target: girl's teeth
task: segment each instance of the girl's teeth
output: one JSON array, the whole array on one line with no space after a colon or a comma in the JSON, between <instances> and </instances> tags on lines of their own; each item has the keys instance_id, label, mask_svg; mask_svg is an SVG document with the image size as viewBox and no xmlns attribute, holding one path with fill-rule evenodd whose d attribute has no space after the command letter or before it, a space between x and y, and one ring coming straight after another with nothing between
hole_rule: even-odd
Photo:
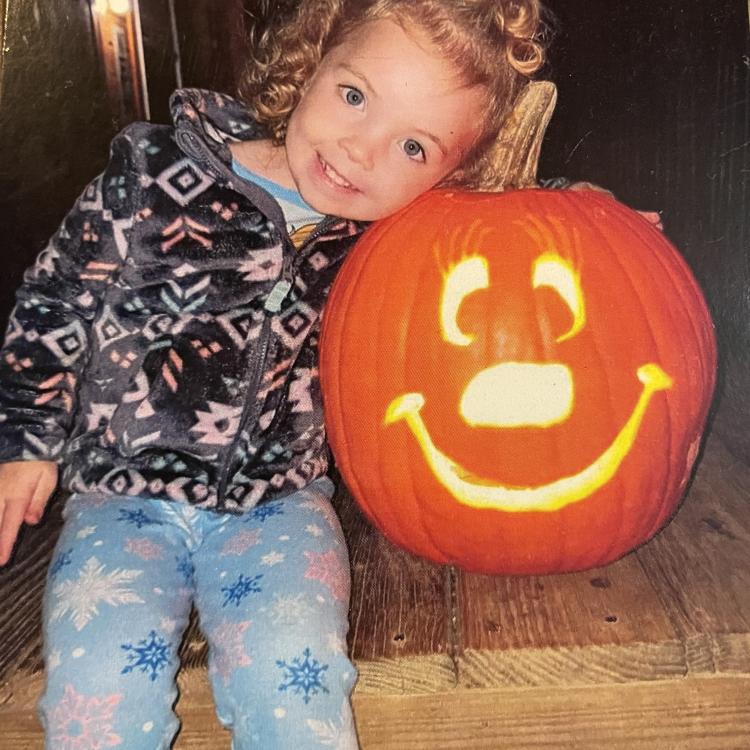
<instances>
[{"instance_id":1,"label":"girl's teeth","mask_svg":"<svg viewBox=\"0 0 750 750\"><path fill-rule=\"evenodd\" d=\"M324 162L324 170L327 176L335 183L340 186L345 187L351 187L351 184L346 181L331 168L328 164Z\"/></svg>"}]
</instances>

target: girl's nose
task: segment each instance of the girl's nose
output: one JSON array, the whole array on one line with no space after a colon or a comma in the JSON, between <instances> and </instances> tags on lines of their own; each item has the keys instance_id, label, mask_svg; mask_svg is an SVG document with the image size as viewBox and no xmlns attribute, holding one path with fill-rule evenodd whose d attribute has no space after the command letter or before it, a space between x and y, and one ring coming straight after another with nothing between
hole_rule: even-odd
<instances>
[{"instance_id":1,"label":"girl's nose","mask_svg":"<svg viewBox=\"0 0 750 750\"><path fill-rule=\"evenodd\" d=\"M366 170L372 170L374 163L374 149L366 140L362 135L354 134L339 139L339 145L351 161Z\"/></svg>"}]
</instances>

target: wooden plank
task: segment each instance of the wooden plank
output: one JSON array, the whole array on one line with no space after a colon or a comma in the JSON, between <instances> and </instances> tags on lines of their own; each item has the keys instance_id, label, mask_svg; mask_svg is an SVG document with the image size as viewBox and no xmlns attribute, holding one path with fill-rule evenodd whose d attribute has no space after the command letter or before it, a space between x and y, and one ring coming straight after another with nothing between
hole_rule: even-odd
<instances>
[{"instance_id":1,"label":"wooden plank","mask_svg":"<svg viewBox=\"0 0 750 750\"><path fill-rule=\"evenodd\" d=\"M646 643L624 646L597 646L585 648L528 649L507 651L466 650L459 660L459 683L460 687L479 688L553 686L565 687L575 685L621 683L635 681L674 679L684 676L687 672L684 646L678 642L655 645Z\"/></svg>"},{"instance_id":2,"label":"wooden plank","mask_svg":"<svg viewBox=\"0 0 750 750\"><path fill-rule=\"evenodd\" d=\"M726 677L669 681L646 686L638 684L557 689L468 690L425 696L381 696L377 698L355 698L354 706L362 750L481 750L601 750L604 746L610 750L745 750L750 746L750 679Z\"/></svg>"},{"instance_id":3,"label":"wooden plank","mask_svg":"<svg viewBox=\"0 0 750 750\"><path fill-rule=\"evenodd\" d=\"M62 524L61 512L63 503L61 496L55 496L41 524L36 527L23 527L17 547L9 564L0 569L0 598L11 605L0 609L0 631L2 646L0 650L0 679L17 666L32 670L41 668L41 622L42 596L48 567Z\"/></svg>"},{"instance_id":4,"label":"wooden plank","mask_svg":"<svg viewBox=\"0 0 750 750\"><path fill-rule=\"evenodd\" d=\"M627 557L609 566L581 573L543 576L488 576L466 573L458 575L461 648L483 650L564 647L670 641L676 638L675 632L662 604L637 560Z\"/></svg>"},{"instance_id":5,"label":"wooden plank","mask_svg":"<svg viewBox=\"0 0 750 750\"><path fill-rule=\"evenodd\" d=\"M667 671L673 659L667 653L678 641L698 649L704 659L713 646L699 647L701 636L714 640L718 634L750 633L750 518L747 513L750 488L750 469L727 451L718 435L711 435L690 492L678 514L666 530L634 553L605 568L576 574L539 577L482 576L464 573L458 575L458 589L460 640L458 650L492 651L529 648L534 649L637 644L664 644Z\"/></svg>"},{"instance_id":6,"label":"wooden plank","mask_svg":"<svg viewBox=\"0 0 750 750\"><path fill-rule=\"evenodd\" d=\"M750 480L750 467L729 452L716 432L709 436L702 460L689 493L673 522L650 544L637 551L636 556L647 575L675 628L684 640L705 634L750 633Z\"/></svg>"},{"instance_id":7,"label":"wooden plank","mask_svg":"<svg viewBox=\"0 0 750 750\"><path fill-rule=\"evenodd\" d=\"M566 648L499 650L466 650L458 659L458 687L474 688L545 687L656 681L675 679L686 676L721 674L750 677L750 635L745 633L693 639L687 643L678 640L658 643L645 643Z\"/></svg>"},{"instance_id":8,"label":"wooden plank","mask_svg":"<svg viewBox=\"0 0 750 750\"><path fill-rule=\"evenodd\" d=\"M393 546L369 524L355 506L342 484L334 500L348 542L353 578L349 637L350 653L355 661L391 660L395 662L418 655L435 655L445 657L436 661L440 671L434 679L444 686L445 668L450 672L454 638L452 632L450 570L417 559Z\"/></svg>"},{"instance_id":9,"label":"wooden plank","mask_svg":"<svg viewBox=\"0 0 750 750\"><path fill-rule=\"evenodd\" d=\"M220 4L210 0L175 0L175 10L182 62L183 85L230 93L234 93L240 75L247 58L244 40L245 33L243 0L224 0Z\"/></svg>"},{"instance_id":10,"label":"wooden plank","mask_svg":"<svg viewBox=\"0 0 750 750\"><path fill-rule=\"evenodd\" d=\"M362 750L504 750L567 750L599 750L603 747L621 750L746 750L750 745L750 676L677 679L654 683L632 683L627 685L493 690L454 690L416 696L354 695L354 710ZM227 750L230 746L229 734L216 721L205 671L195 671L180 676L181 697L177 709L184 722L175 749L197 748ZM38 693L41 679L37 674L24 685L27 700L2 707L0 719L4 750L33 750L41 747L41 732L28 696Z\"/></svg>"}]
</instances>

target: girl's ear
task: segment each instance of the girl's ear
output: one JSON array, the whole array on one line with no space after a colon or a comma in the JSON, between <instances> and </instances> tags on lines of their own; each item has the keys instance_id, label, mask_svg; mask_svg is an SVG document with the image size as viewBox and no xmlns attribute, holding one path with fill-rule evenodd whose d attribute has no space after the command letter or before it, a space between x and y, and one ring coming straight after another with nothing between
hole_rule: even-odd
<instances>
[{"instance_id":1,"label":"girl's ear","mask_svg":"<svg viewBox=\"0 0 750 750\"><path fill-rule=\"evenodd\" d=\"M519 93L512 111L506 119L493 146L488 151L487 158L493 164L495 177L491 183L483 184L479 189L491 191L500 191L507 188L537 187L537 173L539 156L544 135L554 110L557 97L557 90L555 84L549 81L530 81Z\"/></svg>"}]
</instances>

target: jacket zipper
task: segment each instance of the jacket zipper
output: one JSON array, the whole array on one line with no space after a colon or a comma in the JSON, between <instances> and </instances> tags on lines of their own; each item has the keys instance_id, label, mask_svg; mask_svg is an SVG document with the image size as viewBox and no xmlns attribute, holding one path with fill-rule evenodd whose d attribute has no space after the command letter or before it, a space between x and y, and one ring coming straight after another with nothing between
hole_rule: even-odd
<instances>
[{"instance_id":1,"label":"jacket zipper","mask_svg":"<svg viewBox=\"0 0 750 750\"><path fill-rule=\"evenodd\" d=\"M217 503L219 507L223 503L230 478L231 470L234 456L243 434L245 425L257 421L263 405L257 395L262 375L265 370L265 363L269 349L271 317L265 314L260 335L261 341L256 366L252 375L252 380L246 392L245 402L238 427L226 457L223 463L217 488Z\"/></svg>"},{"instance_id":2,"label":"jacket zipper","mask_svg":"<svg viewBox=\"0 0 750 750\"><path fill-rule=\"evenodd\" d=\"M264 309L264 317L260 334L260 347L250 386L247 390L238 428L225 459L222 464L217 487L217 507L222 505L230 482L233 459L247 424L255 424L263 407L257 395L267 359L271 336L270 326L273 315L279 312L282 302L291 289L293 282L294 270L306 255L306 250L339 219L335 217L327 217L313 231L307 239L304 246L292 254L284 252L284 260L280 277L268 295ZM179 131L178 140L184 151L209 167L215 176L231 177L235 185L235 174L199 139L188 130ZM255 204L255 198L240 185L236 185L236 189ZM282 244L288 247L291 243L287 236L281 232Z\"/></svg>"},{"instance_id":3,"label":"jacket zipper","mask_svg":"<svg viewBox=\"0 0 750 750\"><path fill-rule=\"evenodd\" d=\"M271 338L270 331L272 316L279 312L283 301L291 289L292 281L286 278L287 274L293 278L293 268L302 260L302 247L290 264L286 264L281 276L269 294L264 307L264 318L260 335L260 349L252 380L245 397L245 402L238 427L226 458L223 464L217 489L217 506L223 503L229 483L232 465L235 453L247 425L254 425L259 417L263 406L257 395L262 376L266 369L265 365ZM328 217L319 224L306 240L306 249L336 221L335 217Z\"/></svg>"},{"instance_id":4,"label":"jacket zipper","mask_svg":"<svg viewBox=\"0 0 750 750\"><path fill-rule=\"evenodd\" d=\"M285 278L287 274L293 278L293 269L300 252L291 263L286 264L281 276L268 295L264 309L264 316L260 336L260 349L250 385L246 393L245 402L238 427L226 458L223 464L217 489L217 504L221 505L224 501L229 481L234 456L247 424L254 425L261 413L263 405L257 397L258 390L262 376L266 369L266 361L271 338L270 331L272 316L279 312L283 301L291 289L292 283L290 279ZM307 248L334 222L333 218L323 221L308 237L306 243Z\"/></svg>"}]
</instances>

